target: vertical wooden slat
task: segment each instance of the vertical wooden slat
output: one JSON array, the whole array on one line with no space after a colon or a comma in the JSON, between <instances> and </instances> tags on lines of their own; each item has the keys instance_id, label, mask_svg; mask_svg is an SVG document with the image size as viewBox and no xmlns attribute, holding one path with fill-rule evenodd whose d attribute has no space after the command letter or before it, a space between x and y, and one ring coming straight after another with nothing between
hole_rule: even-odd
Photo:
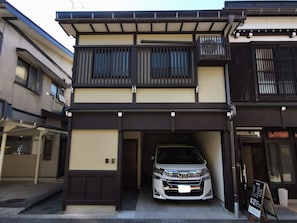
<instances>
[{"instance_id":1,"label":"vertical wooden slat","mask_svg":"<svg viewBox=\"0 0 297 223\"><path fill-rule=\"evenodd\" d=\"M132 85L132 80L134 85L157 86L164 86L184 84L185 85L194 85L194 69L195 64L193 60L195 47L169 47L165 46L161 47L153 46L147 46L143 47L98 47L94 48L88 47L81 47L76 49L76 57L77 61L75 64L75 77L74 84L90 86L127 86Z\"/></svg>"}]
</instances>

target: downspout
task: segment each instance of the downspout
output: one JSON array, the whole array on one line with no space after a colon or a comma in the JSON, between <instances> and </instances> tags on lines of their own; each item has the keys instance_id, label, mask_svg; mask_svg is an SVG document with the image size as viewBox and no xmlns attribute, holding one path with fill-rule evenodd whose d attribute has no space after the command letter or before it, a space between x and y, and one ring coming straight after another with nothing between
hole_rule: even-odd
<instances>
[{"instance_id":1,"label":"downspout","mask_svg":"<svg viewBox=\"0 0 297 223\"><path fill-rule=\"evenodd\" d=\"M233 188L234 211L236 218L239 218L239 201L238 192L237 175L236 160L236 156L234 140L234 129L233 118L236 114L236 107L232 103L230 91L229 75L229 71L228 64L226 64L225 67L225 73L226 93L227 105L229 106L230 110L227 114L228 122L229 122L230 138L231 160L232 168ZM235 16L230 14L229 19L230 28L228 31L226 35L227 38L229 38L230 33L234 20Z\"/></svg>"},{"instance_id":2,"label":"downspout","mask_svg":"<svg viewBox=\"0 0 297 223\"><path fill-rule=\"evenodd\" d=\"M231 111L227 112L227 116L229 124L229 129L231 154L232 171L233 183L233 190L234 208L234 212L236 217L239 218L239 201L238 194L237 175L236 160L236 156L234 140L234 129L233 118L236 114L236 109L235 105L232 104L230 94L229 76L228 71L228 65L225 66L226 89L227 103Z\"/></svg>"}]
</instances>

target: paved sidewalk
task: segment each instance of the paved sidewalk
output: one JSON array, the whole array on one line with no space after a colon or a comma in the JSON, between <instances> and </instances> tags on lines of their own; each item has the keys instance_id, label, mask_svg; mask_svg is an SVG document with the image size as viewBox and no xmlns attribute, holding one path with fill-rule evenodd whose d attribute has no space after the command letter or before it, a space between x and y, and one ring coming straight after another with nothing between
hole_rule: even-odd
<instances>
[{"instance_id":1,"label":"paved sidewalk","mask_svg":"<svg viewBox=\"0 0 297 223\"><path fill-rule=\"evenodd\" d=\"M27 209L38 202L60 191L62 191L63 187L63 180L54 180L47 182L41 182L37 184L27 181L22 182L14 181L2 181L0 184L0 216L12 216L18 214Z\"/></svg>"}]
</instances>

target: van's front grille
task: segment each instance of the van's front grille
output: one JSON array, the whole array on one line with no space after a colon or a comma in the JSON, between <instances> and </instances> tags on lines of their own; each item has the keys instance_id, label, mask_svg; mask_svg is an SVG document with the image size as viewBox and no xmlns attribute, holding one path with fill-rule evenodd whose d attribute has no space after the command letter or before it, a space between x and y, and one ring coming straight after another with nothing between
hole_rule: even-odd
<instances>
[{"instance_id":1,"label":"van's front grille","mask_svg":"<svg viewBox=\"0 0 297 223\"><path fill-rule=\"evenodd\" d=\"M201 180L195 181L185 180L187 181L163 181L163 185L165 193L168 196L201 196L203 193L204 183L205 182ZM179 185L186 185L190 187L190 191L188 192L180 192L179 187Z\"/></svg>"},{"instance_id":2,"label":"van's front grille","mask_svg":"<svg viewBox=\"0 0 297 223\"><path fill-rule=\"evenodd\" d=\"M165 175L169 177L178 178L196 178L201 177L201 172L195 171L169 171L165 170Z\"/></svg>"}]
</instances>

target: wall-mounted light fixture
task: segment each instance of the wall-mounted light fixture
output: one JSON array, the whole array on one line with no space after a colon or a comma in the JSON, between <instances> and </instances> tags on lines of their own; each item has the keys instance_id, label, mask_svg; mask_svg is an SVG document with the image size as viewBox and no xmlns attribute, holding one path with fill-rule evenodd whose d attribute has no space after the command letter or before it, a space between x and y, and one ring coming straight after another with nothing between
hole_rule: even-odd
<instances>
[{"instance_id":1,"label":"wall-mounted light fixture","mask_svg":"<svg viewBox=\"0 0 297 223\"><path fill-rule=\"evenodd\" d=\"M72 112L68 110L66 110L65 113L66 117L70 117L68 118L72 117Z\"/></svg>"},{"instance_id":2,"label":"wall-mounted light fixture","mask_svg":"<svg viewBox=\"0 0 297 223\"><path fill-rule=\"evenodd\" d=\"M287 107L286 109L286 106L282 106L281 109L281 111L286 111Z\"/></svg>"},{"instance_id":3,"label":"wall-mounted light fixture","mask_svg":"<svg viewBox=\"0 0 297 223\"><path fill-rule=\"evenodd\" d=\"M248 38L251 38L255 36L266 36L270 35L273 36L286 36L292 38L296 37L297 39L297 29L276 29L278 28L270 29L243 29L239 28L232 33L234 37L234 38L238 38L242 36L244 36Z\"/></svg>"},{"instance_id":4,"label":"wall-mounted light fixture","mask_svg":"<svg viewBox=\"0 0 297 223\"><path fill-rule=\"evenodd\" d=\"M253 33L254 32L250 31L247 36L247 38L249 38L253 37Z\"/></svg>"},{"instance_id":5,"label":"wall-mounted light fixture","mask_svg":"<svg viewBox=\"0 0 297 223\"><path fill-rule=\"evenodd\" d=\"M176 116L175 112L171 112L171 117L175 117Z\"/></svg>"},{"instance_id":6,"label":"wall-mounted light fixture","mask_svg":"<svg viewBox=\"0 0 297 223\"><path fill-rule=\"evenodd\" d=\"M117 116L120 117L124 116L123 115L123 113L122 112L118 112Z\"/></svg>"},{"instance_id":7,"label":"wall-mounted light fixture","mask_svg":"<svg viewBox=\"0 0 297 223\"><path fill-rule=\"evenodd\" d=\"M296 35L296 31L292 31L290 35L290 38L294 38Z\"/></svg>"}]
</instances>

